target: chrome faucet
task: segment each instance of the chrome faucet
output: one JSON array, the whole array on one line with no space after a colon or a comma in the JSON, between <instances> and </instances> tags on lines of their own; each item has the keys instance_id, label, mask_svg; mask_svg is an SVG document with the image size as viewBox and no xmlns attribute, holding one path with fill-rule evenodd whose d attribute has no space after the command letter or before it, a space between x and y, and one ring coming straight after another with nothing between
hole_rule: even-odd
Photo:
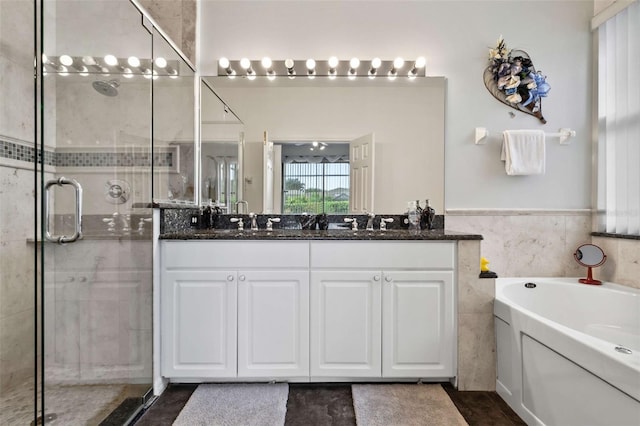
<instances>
[{"instance_id":1,"label":"chrome faucet","mask_svg":"<svg viewBox=\"0 0 640 426\"><path fill-rule=\"evenodd\" d=\"M273 229L273 223L279 223L281 219L279 218L269 218L267 219L266 230L268 231L272 231Z\"/></svg>"},{"instance_id":2,"label":"chrome faucet","mask_svg":"<svg viewBox=\"0 0 640 426\"><path fill-rule=\"evenodd\" d=\"M351 223L352 227L351 229L354 230L358 230L358 226L357 219L355 218L344 218L344 222L349 223Z\"/></svg>"},{"instance_id":3,"label":"chrome faucet","mask_svg":"<svg viewBox=\"0 0 640 426\"><path fill-rule=\"evenodd\" d=\"M387 223L392 223L394 220L394 218L381 218L380 226L380 230L384 232L387 228Z\"/></svg>"},{"instance_id":4,"label":"chrome faucet","mask_svg":"<svg viewBox=\"0 0 640 426\"><path fill-rule=\"evenodd\" d=\"M257 216L255 213L251 212L249 213L249 217L251 221L251 229L252 231L256 231L260 228L258 228L257 220Z\"/></svg>"},{"instance_id":5,"label":"chrome faucet","mask_svg":"<svg viewBox=\"0 0 640 426\"><path fill-rule=\"evenodd\" d=\"M139 218L137 233L141 235L144 233L144 226L145 222L151 222L154 220L150 217L146 218L140 217L142 218Z\"/></svg>"},{"instance_id":6,"label":"chrome faucet","mask_svg":"<svg viewBox=\"0 0 640 426\"><path fill-rule=\"evenodd\" d=\"M368 214L368 219L366 227L367 232L368 231L373 231L374 229L373 220L374 222L375 214L371 212L369 213Z\"/></svg>"},{"instance_id":7,"label":"chrome faucet","mask_svg":"<svg viewBox=\"0 0 640 426\"><path fill-rule=\"evenodd\" d=\"M244 228L243 218L240 217L230 218L230 222L235 223L237 222L238 224L238 230L243 230Z\"/></svg>"},{"instance_id":8,"label":"chrome faucet","mask_svg":"<svg viewBox=\"0 0 640 426\"><path fill-rule=\"evenodd\" d=\"M240 214L239 204L240 206L241 204L245 206L244 211L244 213L249 213L249 211L248 202L245 200L240 200L235 203L236 211L237 214Z\"/></svg>"},{"instance_id":9,"label":"chrome faucet","mask_svg":"<svg viewBox=\"0 0 640 426\"><path fill-rule=\"evenodd\" d=\"M121 226L121 231L126 233L130 231L130 214L121 214L117 212L114 212L111 217L107 217L102 219L103 223L107 223L109 233L110 232L115 232L117 224L119 221Z\"/></svg>"}]
</instances>

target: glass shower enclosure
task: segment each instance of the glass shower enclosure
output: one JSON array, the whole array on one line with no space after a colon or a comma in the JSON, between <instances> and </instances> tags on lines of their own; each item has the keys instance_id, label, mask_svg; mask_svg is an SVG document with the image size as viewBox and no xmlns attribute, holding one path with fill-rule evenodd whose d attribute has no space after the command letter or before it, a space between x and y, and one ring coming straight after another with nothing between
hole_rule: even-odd
<instances>
[{"instance_id":1,"label":"glass shower enclosure","mask_svg":"<svg viewBox=\"0 0 640 426\"><path fill-rule=\"evenodd\" d=\"M99 424L108 419L109 424L126 424L150 398L153 378L153 224L151 204L156 199L194 203L193 157L196 149L194 125L194 69L135 3L125 0L46 0L40 2L40 67L38 92L40 108L39 183L42 202L39 236L39 301L38 368L36 422L47 424Z\"/></svg>"}]
</instances>

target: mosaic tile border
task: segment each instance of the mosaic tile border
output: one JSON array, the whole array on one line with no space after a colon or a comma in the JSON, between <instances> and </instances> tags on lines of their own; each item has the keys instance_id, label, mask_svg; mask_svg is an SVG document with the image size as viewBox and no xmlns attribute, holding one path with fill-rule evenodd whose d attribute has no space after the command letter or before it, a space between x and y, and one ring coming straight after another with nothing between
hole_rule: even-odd
<instances>
[{"instance_id":1,"label":"mosaic tile border","mask_svg":"<svg viewBox=\"0 0 640 426\"><path fill-rule=\"evenodd\" d=\"M45 150L44 157L44 164L49 166L66 167L149 167L152 158L155 167L162 167L173 168L175 163L175 151L162 151L154 153L152 157L148 152L57 152L50 150ZM37 154L38 163L41 164L41 152L33 147L0 138L0 158L4 158L32 163Z\"/></svg>"},{"instance_id":2,"label":"mosaic tile border","mask_svg":"<svg viewBox=\"0 0 640 426\"><path fill-rule=\"evenodd\" d=\"M27 146L4 139L0 139L0 158L4 158L32 163L34 162L35 155L37 155L38 163L42 165L41 152L36 150L31 146ZM55 166L56 160L56 153L50 150L45 150L44 165Z\"/></svg>"}]
</instances>

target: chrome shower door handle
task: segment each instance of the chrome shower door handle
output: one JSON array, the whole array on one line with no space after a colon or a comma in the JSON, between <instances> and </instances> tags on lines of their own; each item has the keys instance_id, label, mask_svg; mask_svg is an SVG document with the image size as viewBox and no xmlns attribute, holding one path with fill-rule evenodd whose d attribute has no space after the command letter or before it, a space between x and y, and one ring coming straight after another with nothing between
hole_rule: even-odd
<instances>
[{"instance_id":1,"label":"chrome shower door handle","mask_svg":"<svg viewBox=\"0 0 640 426\"><path fill-rule=\"evenodd\" d=\"M68 243L73 242L82 237L82 207L83 193L81 185L74 179L68 179L64 177L60 177L59 179L51 180L47 182L45 186L44 215L45 238L47 241L59 243ZM50 228L50 208L51 204L50 199L50 188L55 185L61 186L66 185L70 185L74 187L75 193L75 220L74 233L70 236L59 236L51 235Z\"/></svg>"}]
</instances>

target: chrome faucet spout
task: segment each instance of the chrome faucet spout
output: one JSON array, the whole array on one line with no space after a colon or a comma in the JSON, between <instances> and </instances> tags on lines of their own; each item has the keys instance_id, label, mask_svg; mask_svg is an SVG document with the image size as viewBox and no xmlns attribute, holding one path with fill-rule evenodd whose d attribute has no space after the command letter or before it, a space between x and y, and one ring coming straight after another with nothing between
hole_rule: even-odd
<instances>
[{"instance_id":1,"label":"chrome faucet spout","mask_svg":"<svg viewBox=\"0 0 640 426\"><path fill-rule=\"evenodd\" d=\"M249 217L251 221L251 230L254 231L258 230L257 217L257 216L255 213L251 212L249 213Z\"/></svg>"},{"instance_id":2,"label":"chrome faucet spout","mask_svg":"<svg viewBox=\"0 0 640 426\"><path fill-rule=\"evenodd\" d=\"M368 219L366 227L367 232L368 231L373 231L374 229L374 222L375 214L373 213L368 213Z\"/></svg>"},{"instance_id":3,"label":"chrome faucet spout","mask_svg":"<svg viewBox=\"0 0 640 426\"><path fill-rule=\"evenodd\" d=\"M245 200L240 200L235 203L236 211L236 213L238 214L242 213L240 211L239 205L244 205L243 213L249 213L249 209L248 202Z\"/></svg>"}]
</instances>

